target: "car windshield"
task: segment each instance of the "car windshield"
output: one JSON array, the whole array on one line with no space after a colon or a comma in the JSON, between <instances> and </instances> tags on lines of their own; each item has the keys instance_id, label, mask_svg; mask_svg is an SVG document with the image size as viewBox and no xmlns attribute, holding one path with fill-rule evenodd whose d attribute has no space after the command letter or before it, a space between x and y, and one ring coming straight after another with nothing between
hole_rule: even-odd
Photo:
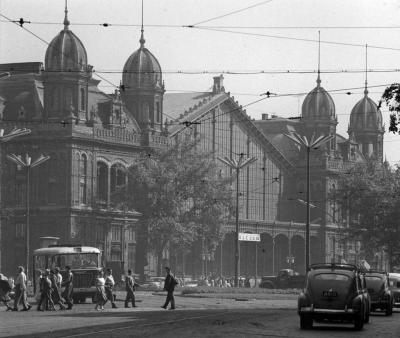
<instances>
[{"instance_id":1,"label":"car windshield","mask_svg":"<svg viewBox=\"0 0 400 338\"><path fill-rule=\"evenodd\" d=\"M384 281L383 277L379 276L366 276L366 283L368 288L375 289L379 289L383 285Z\"/></svg>"},{"instance_id":2,"label":"car windshield","mask_svg":"<svg viewBox=\"0 0 400 338\"><path fill-rule=\"evenodd\" d=\"M63 269L68 265L73 269L92 268L98 267L98 260L99 255L95 253L82 253L78 254L69 254L47 255L39 255L35 257L35 262L36 268L41 269L46 269L44 268L53 269L56 267Z\"/></svg>"}]
</instances>

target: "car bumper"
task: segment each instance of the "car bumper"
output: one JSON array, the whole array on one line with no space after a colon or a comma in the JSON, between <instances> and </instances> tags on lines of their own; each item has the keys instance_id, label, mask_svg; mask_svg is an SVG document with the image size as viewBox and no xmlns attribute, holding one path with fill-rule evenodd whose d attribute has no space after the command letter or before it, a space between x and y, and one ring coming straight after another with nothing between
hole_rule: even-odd
<instances>
[{"instance_id":1,"label":"car bumper","mask_svg":"<svg viewBox=\"0 0 400 338\"><path fill-rule=\"evenodd\" d=\"M354 314L359 312L352 309L331 309L319 308L305 307L301 307L298 312L300 313L298 314L310 314L314 313L319 314L317 313L336 314Z\"/></svg>"},{"instance_id":2,"label":"car bumper","mask_svg":"<svg viewBox=\"0 0 400 338\"><path fill-rule=\"evenodd\" d=\"M371 310L374 309L378 308L382 309L382 308L384 309L388 307L390 303L389 301L384 301L381 300L377 301L371 301ZM400 302L399 305L400 307Z\"/></svg>"},{"instance_id":3,"label":"car bumper","mask_svg":"<svg viewBox=\"0 0 400 338\"><path fill-rule=\"evenodd\" d=\"M325 321L325 320L333 322L336 321L350 322L361 313L359 310L350 309L335 309L319 308L303 307L298 310L298 314L301 316L306 316L318 321Z\"/></svg>"}]
</instances>

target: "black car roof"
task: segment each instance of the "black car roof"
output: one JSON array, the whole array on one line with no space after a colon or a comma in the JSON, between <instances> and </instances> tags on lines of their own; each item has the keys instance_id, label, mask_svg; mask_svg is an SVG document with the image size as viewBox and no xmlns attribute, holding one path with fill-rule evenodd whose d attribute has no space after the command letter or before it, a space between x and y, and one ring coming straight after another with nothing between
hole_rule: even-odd
<instances>
[{"instance_id":1,"label":"black car roof","mask_svg":"<svg viewBox=\"0 0 400 338\"><path fill-rule=\"evenodd\" d=\"M309 271L316 270L322 270L320 269L327 270L343 270L356 272L360 270L359 269L356 265L351 264L333 263L319 263L315 264L311 264L308 269Z\"/></svg>"}]
</instances>

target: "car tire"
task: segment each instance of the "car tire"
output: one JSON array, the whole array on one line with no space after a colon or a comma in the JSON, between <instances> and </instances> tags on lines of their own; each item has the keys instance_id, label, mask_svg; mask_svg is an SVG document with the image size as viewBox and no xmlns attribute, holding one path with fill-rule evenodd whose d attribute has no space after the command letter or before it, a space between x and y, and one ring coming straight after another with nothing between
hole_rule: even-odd
<instances>
[{"instance_id":1,"label":"car tire","mask_svg":"<svg viewBox=\"0 0 400 338\"><path fill-rule=\"evenodd\" d=\"M391 305L392 304L388 305L385 311L385 315L387 316L391 316L393 313L393 309Z\"/></svg>"},{"instance_id":2,"label":"car tire","mask_svg":"<svg viewBox=\"0 0 400 338\"><path fill-rule=\"evenodd\" d=\"M311 317L304 315L300 315L300 328L304 330L309 329L311 329L313 326L313 319Z\"/></svg>"},{"instance_id":3,"label":"car tire","mask_svg":"<svg viewBox=\"0 0 400 338\"><path fill-rule=\"evenodd\" d=\"M370 315L370 313L368 312L365 314L364 323L369 323Z\"/></svg>"},{"instance_id":4,"label":"car tire","mask_svg":"<svg viewBox=\"0 0 400 338\"><path fill-rule=\"evenodd\" d=\"M271 282L267 282L269 281L262 283L262 287L261 285L262 288L270 289L274 289L275 287L273 283Z\"/></svg>"},{"instance_id":5,"label":"car tire","mask_svg":"<svg viewBox=\"0 0 400 338\"><path fill-rule=\"evenodd\" d=\"M363 329L364 321L364 316L360 315L359 315L355 317L354 322L354 329L357 330L361 330Z\"/></svg>"}]
</instances>

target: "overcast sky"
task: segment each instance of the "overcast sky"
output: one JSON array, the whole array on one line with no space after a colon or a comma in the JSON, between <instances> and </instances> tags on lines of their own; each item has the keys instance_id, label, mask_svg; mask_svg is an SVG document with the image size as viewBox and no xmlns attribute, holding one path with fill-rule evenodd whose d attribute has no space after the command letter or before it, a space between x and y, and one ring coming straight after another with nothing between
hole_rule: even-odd
<instances>
[{"instance_id":1,"label":"overcast sky","mask_svg":"<svg viewBox=\"0 0 400 338\"><path fill-rule=\"evenodd\" d=\"M347 137L347 130L351 108L362 98L365 78L365 44L368 44L368 80L370 96L377 103L387 83L400 82L400 73L393 70L400 69L400 0L274 0L268 1L254 0L144 0L144 19L146 46L160 61L167 92L192 91L208 91L212 85L212 77L223 71L232 73L223 75L225 88L245 107L249 115L257 119L264 113L275 114L285 117L299 116L304 96L315 87L316 72L318 65L318 30L321 35L321 84L333 97L338 117L338 133ZM141 15L141 0L68 0L70 28L81 40L86 48L89 62L99 74L113 84L118 86L125 61L139 46ZM0 0L0 13L13 21L22 18L33 23L23 25L34 35L1 17L0 28L0 63L43 61L47 45L37 37L50 42L63 27L64 9L64 0ZM385 134L384 153L391 164L400 164L400 135ZM266 90L279 95L252 105ZM115 87L103 80L99 86L106 92L112 92ZM387 130L389 118L387 108L383 106L382 111ZM194 24L197 28L182 27ZM112 24L103 28L102 23ZM290 97L283 94L299 94Z\"/></svg>"}]
</instances>

